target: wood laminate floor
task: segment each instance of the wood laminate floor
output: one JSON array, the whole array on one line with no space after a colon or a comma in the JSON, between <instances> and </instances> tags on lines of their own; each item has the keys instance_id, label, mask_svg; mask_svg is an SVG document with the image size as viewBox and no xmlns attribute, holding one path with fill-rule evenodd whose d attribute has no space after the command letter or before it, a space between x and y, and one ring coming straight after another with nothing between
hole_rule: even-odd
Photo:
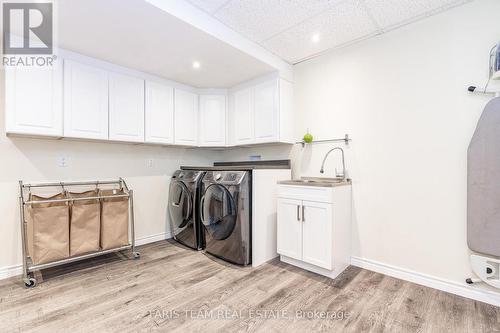
<instances>
[{"instance_id":1,"label":"wood laminate floor","mask_svg":"<svg viewBox=\"0 0 500 333\"><path fill-rule=\"evenodd\" d=\"M140 247L141 256L140 260L122 260L123 255L110 255L60 268L44 271L44 281L32 289L25 289L18 277L0 281L0 332L255 332L314 332L318 331L357 332L500 332L500 308L456 296L351 266L338 279L332 280L274 260L256 269L236 267L199 252L195 252L168 241L164 241Z\"/></svg>"}]
</instances>

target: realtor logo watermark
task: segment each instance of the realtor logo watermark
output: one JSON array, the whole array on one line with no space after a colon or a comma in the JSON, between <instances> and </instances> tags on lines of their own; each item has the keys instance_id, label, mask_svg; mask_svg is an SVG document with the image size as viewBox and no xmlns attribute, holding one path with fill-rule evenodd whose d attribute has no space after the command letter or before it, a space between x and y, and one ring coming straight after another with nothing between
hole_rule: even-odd
<instances>
[{"instance_id":1,"label":"realtor logo watermark","mask_svg":"<svg viewBox=\"0 0 500 333\"><path fill-rule=\"evenodd\" d=\"M52 66L56 58L53 52L53 37L54 33L53 14L53 2L3 2L2 7L3 49L2 66L12 66L41 67Z\"/></svg>"}]
</instances>

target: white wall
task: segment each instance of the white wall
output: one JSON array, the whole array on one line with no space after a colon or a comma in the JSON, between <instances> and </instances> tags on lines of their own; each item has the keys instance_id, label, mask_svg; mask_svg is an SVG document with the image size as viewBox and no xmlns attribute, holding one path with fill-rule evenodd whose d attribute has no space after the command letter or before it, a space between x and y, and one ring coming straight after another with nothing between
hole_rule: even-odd
<instances>
[{"instance_id":1,"label":"white wall","mask_svg":"<svg viewBox=\"0 0 500 333\"><path fill-rule=\"evenodd\" d=\"M1 70L0 76L0 212L2 216L1 221L0 243L4 249L0 258L0 276L7 274L7 267L21 265L21 249L18 200L18 179L26 182L88 180L125 178L130 188L134 189L136 228L136 239L146 241L170 234L166 215L169 178L180 165L211 165L217 158L217 152L195 149L169 148L154 146L118 144L95 142L83 142L63 140L35 139L5 136L4 111L4 74ZM67 167L58 167L58 159L62 156L67 157ZM153 158L153 167L148 167L147 161Z\"/></svg>"},{"instance_id":2,"label":"white wall","mask_svg":"<svg viewBox=\"0 0 500 333\"><path fill-rule=\"evenodd\" d=\"M469 85L485 85L488 72L488 57L490 48L500 40L500 0L479 0L380 36L327 54L295 66L296 123L298 140L308 129L318 139L343 137L348 132L353 140L347 151L347 164L353 180L354 220L354 242L353 255L459 283L471 275L466 238L466 150L487 98L469 95L466 90ZM263 158L284 158L291 156L296 167L295 175L320 175L319 170L323 154L336 144L324 144L305 148L285 146L230 150L224 154L224 159L243 159L252 154L262 154ZM331 176L339 159L337 155L329 158L325 168Z\"/></svg>"}]
</instances>

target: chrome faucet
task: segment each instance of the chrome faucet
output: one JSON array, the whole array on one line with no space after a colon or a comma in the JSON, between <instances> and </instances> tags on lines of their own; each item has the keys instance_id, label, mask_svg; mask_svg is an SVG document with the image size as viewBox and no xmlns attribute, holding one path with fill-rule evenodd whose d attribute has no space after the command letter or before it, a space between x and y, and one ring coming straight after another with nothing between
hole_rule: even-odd
<instances>
[{"instance_id":1,"label":"chrome faucet","mask_svg":"<svg viewBox=\"0 0 500 333\"><path fill-rule=\"evenodd\" d=\"M327 152L324 158L321 166L320 173L324 174L324 165L327 158L330 153L335 150L339 150L341 151L342 165L343 169L341 174L338 173L336 167L335 170L336 177L341 178L344 180L346 179L346 170L345 165L344 150L340 147L335 147Z\"/></svg>"}]
</instances>

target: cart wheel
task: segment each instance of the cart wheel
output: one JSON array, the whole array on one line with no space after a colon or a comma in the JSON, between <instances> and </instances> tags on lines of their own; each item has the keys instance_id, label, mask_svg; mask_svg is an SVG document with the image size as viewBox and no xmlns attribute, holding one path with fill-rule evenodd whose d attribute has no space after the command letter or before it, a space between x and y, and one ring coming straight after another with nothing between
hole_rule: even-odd
<instances>
[{"instance_id":1,"label":"cart wheel","mask_svg":"<svg viewBox=\"0 0 500 333\"><path fill-rule=\"evenodd\" d=\"M140 253L138 252L133 252L133 258L135 259L139 259L140 257Z\"/></svg>"},{"instance_id":2,"label":"cart wheel","mask_svg":"<svg viewBox=\"0 0 500 333\"><path fill-rule=\"evenodd\" d=\"M35 278L31 277L24 281L25 282L25 286L28 288L32 288L32 287L36 286L36 284L37 282Z\"/></svg>"}]
</instances>

